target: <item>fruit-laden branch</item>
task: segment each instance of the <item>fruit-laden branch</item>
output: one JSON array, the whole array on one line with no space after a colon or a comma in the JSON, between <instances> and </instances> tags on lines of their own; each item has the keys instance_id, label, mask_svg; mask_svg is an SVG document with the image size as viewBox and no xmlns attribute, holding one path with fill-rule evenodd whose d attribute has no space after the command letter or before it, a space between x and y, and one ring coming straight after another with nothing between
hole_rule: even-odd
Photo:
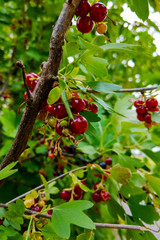
<instances>
[{"instance_id":1,"label":"fruit-laden branch","mask_svg":"<svg viewBox=\"0 0 160 240\"><path fill-rule=\"evenodd\" d=\"M6 156L2 162L0 166L0 170L2 169L10 163L14 161L17 161L21 154L27 147L27 143L28 139L32 132L33 126L41 106L43 102L47 97L48 94L54 83L57 79L57 75L59 68L61 60L62 54L62 46L63 46L66 33L71 23L72 18L76 9L81 1L79 0L75 0L71 1L69 0L64 3L62 10L55 26L53 29L52 35L50 40L49 53L49 57L47 62L42 63L42 74L36 87L33 93L33 99L31 103L27 101L25 110L20 123L18 131L15 138L12 146L9 152Z\"/></svg>"},{"instance_id":2,"label":"fruit-laden branch","mask_svg":"<svg viewBox=\"0 0 160 240\"><path fill-rule=\"evenodd\" d=\"M104 228L121 229L135 230L144 231L148 231L159 232L159 230L155 230L140 226L132 225L118 224L114 224L98 223L94 223L97 228ZM42 217L44 218L51 219L52 217L51 215L42 213L37 213L36 211L28 210L30 209L25 209L25 213L29 214L30 215L34 215L38 217ZM0 207L7 208L8 208L8 204L1 204L0 202Z\"/></svg>"},{"instance_id":3,"label":"fruit-laden branch","mask_svg":"<svg viewBox=\"0 0 160 240\"><path fill-rule=\"evenodd\" d=\"M151 90L154 90L158 88L158 86L151 86L153 87L148 87L136 88L124 89L120 89L113 92L117 92L115 93L123 92L143 92ZM87 92L92 93L97 93L97 91L91 89L87 89Z\"/></svg>"}]
</instances>

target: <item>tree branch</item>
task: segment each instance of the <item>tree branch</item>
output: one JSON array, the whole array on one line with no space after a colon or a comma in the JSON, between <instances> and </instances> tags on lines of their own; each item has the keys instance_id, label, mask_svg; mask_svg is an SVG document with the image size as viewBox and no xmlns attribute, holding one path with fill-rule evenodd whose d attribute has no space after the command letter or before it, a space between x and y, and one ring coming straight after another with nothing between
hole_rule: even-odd
<instances>
[{"instance_id":1,"label":"tree branch","mask_svg":"<svg viewBox=\"0 0 160 240\"><path fill-rule=\"evenodd\" d=\"M159 230L155 230L147 228L142 226L132 225L117 224L113 224L99 223L94 223L97 228L105 228L120 229L135 230L144 231L148 231L159 232ZM37 214L37 212L27 209L25 209L25 213L29 214L30 215L36 215L36 217L41 217L49 219L51 219L52 216L48 214L40 213ZM8 208L8 204L1 204L0 202L0 207L7 208Z\"/></svg>"},{"instance_id":2,"label":"tree branch","mask_svg":"<svg viewBox=\"0 0 160 240\"><path fill-rule=\"evenodd\" d=\"M42 74L37 85L36 86L32 95L33 99L32 104L26 103L26 107L20 123L18 131L15 138L12 146L9 152L5 157L0 166L0 170L2 169L10 163L18 160L21 154L26 148L27 143L28 139L31 134L35 121L43 101L47 98L48 94L52 87L57 75L61 61L62 53L62 48L64 41L66 33L71 23L71 21L75 11L79 4L80 0L73 0L72 3L64 2L63 8L55 26L53 30L52 35L50 41L49 52L49 56L48 61L42 64Z\"/></svg>"}]
</instances>

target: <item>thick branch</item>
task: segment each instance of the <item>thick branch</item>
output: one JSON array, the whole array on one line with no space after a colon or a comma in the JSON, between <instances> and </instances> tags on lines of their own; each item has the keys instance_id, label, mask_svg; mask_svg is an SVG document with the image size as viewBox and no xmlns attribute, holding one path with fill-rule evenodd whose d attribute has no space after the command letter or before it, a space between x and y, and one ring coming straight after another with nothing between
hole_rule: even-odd
<instances>
[{"instance_id":1,"label":"thick branch","mask_svg":"<svg viewBox=\"0 0 160 240\"><path fill-rule=\"evenodd\" d=\"M71 4L65 2L62 11L53 30L50 42L49 53L49 58L47 62L43 63L42 72L39 82L36 87L33 93L33 99L32 104L26 104L26 107L20 123L18 131L11 148L9 152L4 159L0 166L0 170L2 169L10 163L14 161L17 161L21 154L26 148L27 143L28 139L31 134L34 124L42 103L46 99L49 92L53 84L56 79L55 77L57 74L60 65L62 53L62 48L64 41L67 29L68 29L71 23L72 18L77 7L80 1L81 0L73 0Z\"/></svg>"}]
</instances>

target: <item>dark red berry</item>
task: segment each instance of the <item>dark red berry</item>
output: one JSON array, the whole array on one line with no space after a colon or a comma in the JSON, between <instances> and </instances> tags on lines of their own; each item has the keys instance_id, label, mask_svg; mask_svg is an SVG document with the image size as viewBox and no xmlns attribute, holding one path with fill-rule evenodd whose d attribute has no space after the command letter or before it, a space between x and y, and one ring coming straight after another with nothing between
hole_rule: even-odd
<instances>
[{"instance_id":1,"label":"dark red berry","mask_svg":"<svg viewBox=\"0 0 160 240\"><path fill-rule=\"evenodd\" d=\"M49 210L48 209L47 214L52 215L53 211L54 210Z\"/></svg>"},{"instance_id":2,"label":"dark red berry","mask_svg":"<svg viewBox=\"0 0 160 240\"><path fill-rule=\"evenodd\" d=\"M98 188L98 184L99 186L100 182L98 182L94 184L94 190L97 190Z\"/></svg>"},{"instance_id":3,"label":"dark red berry","mask_svg":"<svg viewBox=\"0 0 160 240\"><path fill-rule=\"evenodd\" d=\"M89 104L88 101L88 99L87 101L84 97L83 100L85 101L86 107L87 109Z\"/></svg>"},{"instance_id":4,"label":"dark red berry","mask_svg":"<svg viewBox=\"0 0 160 240\"><path fill-rule=\"evenodd\" d=\"M42 207L39 207L37 204L36 206L32 206L31 209L32 211L39 212L41 211Z\"/></svg>"},{"instance_id":5,"label":"dark red berry","mask_svg":"<svg viewBox=\"0 0 160 240\"><path fill-rule=\"evenodd\" d=\"M147 99L146 103L146 107L147 107L149 111L154 111L154 110L158 105L158 101L157 100L153 98L148 98L150 99Z\"/></svg>"},{"instance_id":6,"label":"dark red berry","mask_svg":"<svg viewBox=\"0 0 160 240\"><path fill-rule=\"evenodd\" d=\"M99 165L101 168L105 169L106 167L106 163L104 162L100 162Z\"/></svg>"},{"instance_id":7,"label":"dark red berry","mask_svg":"<svg viewBox=\"0 0 160 240\"><path fill-rule=\"evenodd\" d=\"M138 120L141 121L145 121L145 115L142 115L138 114L137 117Z\"/></svg>"},{"instance_id":8,"label":"dark red berry","mask_svg":"<svg viewBox=\"0 0 160 240\"><path fill-rule=\"evenodd\" d=\"M96 3L92 5L90 11L90 15L93 21L97 22L101 22L106 18L107 14L107 8L103 3L99 2L97 3Z\"/></svg>"},{"instance_id":9,"label":"dark red berry","mask_svg":"<svg viewBox=\"0 0 160 240\"><path fill-rule=\"evenodd\" d=\"M27 91L25 91L24 96L25 102L27 99ZM33 91L31 90L29 90L29 91L31 95Z\"/></svg>"},{"instance_id":10,"label":"dark red berry","mask_svg":"<svg viewBox=\"0 0 160 240\"><path fill-rule=\"evenodd\" d=\"M61 127L59 122L57 122L56 127L56 132L61 136L63 136L62 130L65 128Z\"/></svg>"},{"instance_id":11,"label":"dark red berry","mask_svg":"<svg viewBox=\"0 0 160 240\"><path fill-rule=\"evenodd\" d=\"M81 0L81 1L75 13L77 15L75 16L85 17L90 11L90 6L89 2L85 0Z\"/></svg>"},{"instance_id":12,"label":"dark red berry","mask_svg":"<svg viewBox=\"0 0 160 240\"><path fill-rule=\"evenodd\" d=\"M146 107L142 105L143 106L138 106L136 110L136 111L138 114L143 115L147 113Z\"/></svg>"},{"instance_id":13,"label":"dark red berry","mask_svg":"<svg viewBox=\"0 0 160 240\"><path fill-rule=\"evenodd\" d=\"M41 144L44 144L45 143L45 139L43 138L41 138L40 141Z\"/></svg>"},{"instance_id":14,"label":"dark red berry","mask_svg":"<svg viewBox=\"0 0 160 240\"><path fill-rule=\"evenodd\" d=\"M105 191L101 191L101 194L103 201L109 201L110 199L111 198L109 193Z\"/></svg>"},{"instance_id":15,"label":"dark red berry","mask_svg":"<svg viewBox=\"0 0 160 240\"><path fill-rule=\"evenodd\" d=\"M49 152L48 155L49 158L52 159L54 158L54 154L51 152Z\"/></svg>"},{"instance_id":16,"label":"dark red berry","mask_svg":"<svg viewBox=\"0 0 160 240\"><path fill-rule=\"evenodd\" d=\"M76 92L72 92L71 94L73 98L79 98L79 94Z\"/></svg>"},{"instance_id":17,"label":"dark red berry","mask_svg":"<svg viewBox=\"0 0 160 240\"><path fill-rule=\"evenodd\" d=\"M112 159L109 157L107 157L105 161L106 165L107 165L111 166L112 164Z\"/></svg>"},{"instance_id":18,"label":"dark red berry","mask_svg":"<svg viewBox=\"0 0 160 240\"><path fill-rule=\"evenodd\" d=\"M80 32L84 33L88 33L91 32L94 26L94 23L90 16L87 16L83 17L79 17L79 19L77 21L77 28Z\"/></svg>"},{"instance_id":19,"label":"dark red berry","mask_svg":"<svg viewBox=\"0 0 160 240\"><path fill-rule=\"evenodd\" d=\"M86 105L84 100L80 98L74 98L72 102L71 101L72 109L73 113L77 113L83 111L85 109Z\"/></svg>"},{"instance_id":20,"label":"dark red berry","mask_svg":"<svg viewBox=\"0 0 160 240\"><path fill-rule=\"evenodd\" d=\"M77 135L82 134L87 131L88 126L88 122L87 121L84 117L79 115L80 116L76 116L73 120L71 120L69 125L69 129L73 134Z\"/></svg>"},{"instance_id":21,"label":"dark red berry","mask_svg":"<svg viewBox=\"0 0 160 240\"><path fill-rule=\"evenodd\" d=\"M140 100L136 100L134 103L134 105L136 108L144 104L144 101Z\"/></svg>"},{"instance_id":22,"label":"dark red berry","mask_svg":"<svg viewBox=\"0 0 160 240\"><path fill-rule=\"evenodd\" d=\"M75 200L79 200L82 199L83 194L83 190L78 186L80 185L76 185L74 189L73 199Z\"/></svg>"},{"instance_id":23,"label":"dark red berry","mask_svg":"<svg viewBox=\"0 0 160 240\"><path fill-rule=\"evenodd\" d=\"M151 123L152 122L151 118L151 114L147 113L144 118L144 121L147 123Z\"/></svg>"},{"instance_id":24,"label":"dark red berry","mask_svg":"<svg viewBox=\"0 0 160 240\"><path fill-rule=\"evenodd\" d=\"M50 115L54 115L53 114L54 105L48 104L45 106L45 111L49 113Z\"/></svg>"},{"instance_id":25,"label":"dark red berry","mask_svg":"<svg viewBox=\"0 0 160 240\"><path fill-rule=\"evenodd\" d=\"M1 220L0 218L0 226L3 225L4 219L3 217Z\"/></svg>"},{"instance_id":26,"label":"dark red berry","mask_svg":"<svg viewBox=\"0 0 160 240\"><path fill-rule=\"evenodd\" d=\"M38 80L39 76L37 74L33 73L28 73L26 76L27 85L32 89L34 89L34 88L38 82ZM34 80L30 80L33 79L34 78Z\"/></svg>"},{"instance_id":27,"label":"dark red berry","mask_svg":"<svg viewBox=\"0 0 160 240\"><path fill-rule=\"evenodd\" d=\"M103 201L101 194L101 190L99 190L97 191L92 194L92 198L95 202L99 202Z\"/></svg>"},{"instance_id":28,"label":"dark red berry","mask_svg":"<svg viewBox=\"0 0 160 240\"><path fill-rule=\"evenodd\" d=\"M52 113L54 117L61 119L67 116L68 115L65 107L64 104L59 104L55 106L54 107Z\"/></svg>"},{"instance_id":29,"label":"dark red berry","mask_svg":"<svg viewBox=\"0 0 160 240\"><path fill-rule=\"evenodd\" d=\"M93 104L88 105L87 109L92 112L95 113L99 112L98 111L98 106L96 104L92 103Z\"/></svg>"},{"instance_id":30,"label":"dark red berry","mask_svg":"<svg viewBox=\"0 0 160 240\"><path fill-rule=\"evenodd\" d=\"M71 197L71 192L73 191L69 190L68 191L66 190L62 190L60 194L61 198L64 200L69 201Z\"/></svg>"},{"instance_id":31,"label":"dark red berry","mask_svg":"<svg viewBox=\"0 0 160 240\"><path fill-rule=\"evenodd\" d=\"M50 149L52 153L54 151L55 147L53 144Z\"/></svg>"}]
</instances>

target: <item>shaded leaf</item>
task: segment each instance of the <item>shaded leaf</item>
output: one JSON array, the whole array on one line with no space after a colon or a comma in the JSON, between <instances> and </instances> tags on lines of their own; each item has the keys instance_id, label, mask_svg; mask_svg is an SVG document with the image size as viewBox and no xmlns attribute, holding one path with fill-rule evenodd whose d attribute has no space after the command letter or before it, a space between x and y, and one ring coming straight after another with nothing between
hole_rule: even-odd
<instances>
[{"instance_id":1,"label":"shaded leaf","mask_svg":"<svg viewBox=\"0 0 160 240\"><path fill-rule=\"evenodd\" d=\"M132 0L133 6L132 10L133 9L134 10L138 17L144 21L148 18L149 14L149 7L148 0L142 0L144 1L138 0L134 0L133 2Z\"/></svg>"},{"instance_id":2,"label":"shaded leaf","mask_svg":"<svg viewBox=\"0 0 160 240\"><path fill-rule=\"evenodd\" d=\"M129 168L120 167L119 164L117 164L109 171L111 172L111 176L119 183L124 184L128 184L128 180L131 176L131 172Z\"/></svg>"},{"instance_id":3,"label":"shaded leaf","mask_svg":"<svg viewBox=\"0 0 160 240\"><path fill-rule=\"evenodd\" d=\"M0 171L0 180L7 178L7 177L12 175L13 174L18 171L18 169L10 170L19 162L17 161L18 162L13 162L11 163L1 170Z\"/></svg>"},{"instance_id":4,"label":"shaded leaf","mask_svg":"<svg viewBox=\"0 0 160 240\"><path fill-rule=\"evenodd\" d=\"M121 87L115 84L108 83L106 82L93 81L91 82L87 82L87 85L92 89L98 92L105 93L111 93L115 91L120 89Z\"/></svg>"}]
</instances>

